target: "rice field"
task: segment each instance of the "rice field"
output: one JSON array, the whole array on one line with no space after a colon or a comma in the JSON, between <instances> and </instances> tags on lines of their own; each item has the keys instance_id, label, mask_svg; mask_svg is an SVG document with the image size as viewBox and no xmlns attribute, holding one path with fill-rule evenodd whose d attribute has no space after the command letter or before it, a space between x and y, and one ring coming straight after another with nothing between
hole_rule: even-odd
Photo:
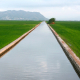
<instances>
[{"instance_id":1,"label":"rice field","mask_svg":"<svg viewBox=\"0 0 80 80\"><path fill-rule=\"evenodd\" d=\"M56 21L55 24L51 24L50 26L52 26L52 27L59 35L69 46L75 53L80 59L80 21Z\"/></svg>"},{"instance_id":2,"label":"rice field","mask_svg":"<svg viewBox=\"0 0 80 80\"><path fill-rule=\"evenodd\" d=\"M42 21L0 21L0 49L4 47L10 43L15 40L28 31L34 27Z\"/></svg>"}]
</instances>

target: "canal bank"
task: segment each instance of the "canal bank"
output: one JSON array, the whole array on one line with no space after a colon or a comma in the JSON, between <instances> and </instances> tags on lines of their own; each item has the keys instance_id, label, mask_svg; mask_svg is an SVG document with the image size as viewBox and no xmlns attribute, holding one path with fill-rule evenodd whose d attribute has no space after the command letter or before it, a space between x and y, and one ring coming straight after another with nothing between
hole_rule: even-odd
<instances>
[{"instance_id":1,"label":"canal bank","mask_svg":"<svg viewBox=\"0 0 80 80\"><path fill-rule=\"evenodd\" d=\"M39 24L37 25L33 28L27 32L17 39L6 46L4 48L0 49L0 57L10 50L12 48L17 44L23 39L36 28L41 24Z\"/></svg>"},{"instance_id":2,"label":"canal bank","mask_svg":"<svg viewBox=\"0 0 80 80\"><path fill-rule=\"evenodd\" d=\"M76 73L70 62L65 55L65 54L62 49L58 42L57 41L55 37L45 22L42 22L40 25L27 36L22 40L21 40L19 44L18 44L6 54L1 58L0 59L0 80L80 80L80 79Z\"/></svg>"},{"instance_id":3,"label":"canal bank","mask_svg":"<svg viewBox=\"0 0 80 80\"><path fill-rule=\"evenodd\" d=\"M61 46L68 58L75 69L79 76L80 78L80 60L70 48L60 37L52 27L48 24L49 27L55 36L57 40Z\"/></svg>"}]
</instances>

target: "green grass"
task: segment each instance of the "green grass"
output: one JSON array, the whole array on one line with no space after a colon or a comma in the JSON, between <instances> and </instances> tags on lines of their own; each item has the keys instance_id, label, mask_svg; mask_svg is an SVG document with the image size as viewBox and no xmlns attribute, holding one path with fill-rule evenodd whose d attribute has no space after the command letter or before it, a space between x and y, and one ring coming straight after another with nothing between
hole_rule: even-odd
<instances>
[{"instance_id":1,"label":"green grass","mask_svg":"<svg viewBox=\"0 0 80 80\"><path fill-rule=\"evenodd\" d=\"M52 27L59 35L69 46L75 53L80 59L80 21L55 21L57 22L53 25L52 23L51 25Z\"/></svg>"},{"instance_id":2,"label":"green grass","mask_svg":"<svg viewBox=\"0 0 80 80\"><path fill-rule=\"evenodd\" d=\"M0 49L4 47L13 41L18 38L25 33L34 27L42 21L0 21Z\"/></svg>"}]
</instances>

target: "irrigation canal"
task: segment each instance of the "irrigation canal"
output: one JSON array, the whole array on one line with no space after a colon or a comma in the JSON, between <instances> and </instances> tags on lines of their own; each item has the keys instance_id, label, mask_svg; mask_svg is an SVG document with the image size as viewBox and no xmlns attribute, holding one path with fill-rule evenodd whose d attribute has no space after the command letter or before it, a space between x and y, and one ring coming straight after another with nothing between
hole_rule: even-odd
<instances>
[{"instance_id":1,"label":"irrigation canal","mask_svg":"<svg viewBox=\"0 0 80 80\"><path fill-rule=\"evenodd\" d=\"M42 22L37 28L26 37L17 45L15 47L2 57L0 59L0 80L80 80L80 79L77 74L73 68L71 64L67 58L65 54L59 44L51 31L45 22Z\"/></svg>"}]
</instances>

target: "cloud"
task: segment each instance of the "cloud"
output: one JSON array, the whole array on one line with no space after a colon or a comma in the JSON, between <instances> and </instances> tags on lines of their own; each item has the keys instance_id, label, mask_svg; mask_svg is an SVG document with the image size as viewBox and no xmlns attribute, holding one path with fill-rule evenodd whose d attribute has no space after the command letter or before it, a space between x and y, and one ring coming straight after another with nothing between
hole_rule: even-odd
<instances>
[{"instance_id":1,"label":"cloud","mask_svg":"<svg viewBox=\"0 0 80 80\"><path fill-rule=\"evenodd\" d=\"M80 17L80 0L0 0L0 11L9 10L19 10L32 11L39 12L45 16L45 17L49 18L54 17L58 20L62 20L75 19L73 20L78 19L79 21Z\"/></svg>"},{"instance_id":2,"label":"cloud","mask_svg":"<svg viewBox=\"0 0 80 80\"><path fill-rule=\"evenodd\" d=\"M62 0L27 0L29 1L25 0L4 0L0 2L1 3L0 6L3 7L3 4L5 8L6 6L9 7L19 7L17 8L21 7L19 8L24 7L33 7L31 8L36 7L58 7L69 6L76 5L80 5L80 0L75 0L77 1L73 0L66 0L68 1Z\"/></svg>"}]
</instances>

